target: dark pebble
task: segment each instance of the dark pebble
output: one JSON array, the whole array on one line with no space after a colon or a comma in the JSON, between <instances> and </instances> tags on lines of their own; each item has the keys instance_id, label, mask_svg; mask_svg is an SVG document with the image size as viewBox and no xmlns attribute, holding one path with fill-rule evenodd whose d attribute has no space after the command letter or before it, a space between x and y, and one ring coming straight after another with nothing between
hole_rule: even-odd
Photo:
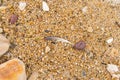
<instances>
[{"instance_id":1,"label":"dark pebble","mask_svg":"<svg viewBox=\"0 0 120 80\"><path fill-rule=\"evenodd\" d=\"M43 30L47 33L49 33L51 31L49 30Z\"/></svg>"},{"instance_id":2,"label":"dark pebble","mask_svg":"<svg viewBox=\"0 0 120 80\"><path fill-rule=\"evenodd\" d=\"M16 23L18 19L18 15L12 14L9 20L9 23L14 24Z\"/></svg>"},{"instance_id":3,"label":"dark pebble","mask_svg":"<svg viewBox=\"0 0 120 80\"><path fill-rule=\"evenodd\" d=\"M86 43L84 41L80 41L76 43L75 44L73 47L75 49L80 50L84 50L86 46Z\"/></svg>"}]
</instances>

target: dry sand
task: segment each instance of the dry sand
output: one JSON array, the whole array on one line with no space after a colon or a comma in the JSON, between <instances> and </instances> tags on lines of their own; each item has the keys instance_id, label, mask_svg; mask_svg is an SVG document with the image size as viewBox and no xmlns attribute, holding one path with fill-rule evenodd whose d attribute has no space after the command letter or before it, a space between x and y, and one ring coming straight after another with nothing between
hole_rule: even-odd
<instances>
[{"instance_id":1,"label":"dry sand","mask_svg":"<svg viewBox=\"0 0 120 80\"><path fill-rule=\"evenodd\" d=\"M27 4L26 8L22 11L18 8L18 4L20 0L3 0L3 5L11 6L8 9L0 11L0 27L4 30L3 34L7 36L11 43L11 47L7 53L0 58L0 63L2 63L13 58L18 58L22 60L25 64L26 66L27 76L29 77L32 73L33 72L37 70L39 74L38 80L98 80L111 80L111 77L112 78L110 74L106 69L107 64L111 63L120 66L120 51L119 53L120 47L120 6L118 5L111 5L111 3L106 2L103 0L46 0L50 9L49 11L43 11L42 8L42 0L27 0L25 1ZM59 42L57 43L51 43L51 41L47 41L43 39L47 36L55 36L66 39L73 43L75 43L81 40L85 41L86 43L86 49L84 50L76 50L71 47L71 45ZM11 24L9 23L9 19L10 17L13 13L19 16L18 20L15 24ZM116 54L109 53L112 51L107 51L111 48L114 48L116 52L117 49L119 51L114 53ZM110 38L113 37L113 41L109 44L105 41ZM49 50L47 51L44 50Z\"/></svg>"}]
</instances>

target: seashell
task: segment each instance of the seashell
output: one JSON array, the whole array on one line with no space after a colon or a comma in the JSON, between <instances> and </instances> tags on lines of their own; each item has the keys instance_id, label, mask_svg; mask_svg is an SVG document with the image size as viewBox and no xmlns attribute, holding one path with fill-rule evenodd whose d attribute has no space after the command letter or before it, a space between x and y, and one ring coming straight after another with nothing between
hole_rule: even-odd
<instances>
[{"instance_id":1,"label":"seashell","mask_svg":"<svg viewBox=\"0 0 120 80\"><path fill-rule=\"evenodd\" d=\"M107 66L107 70L111 75L113 79L116 78L116 80L119 80L120 78L120 72L118 66L113 64L108 64Z\"/></svg>"},{"instance_id":2,"label":"seashell","mask_svg":"<svg viewBox=\"0 0 120 80\"><path fill-rule=\"evenodd\" d=\"M24 10L27 4L25 3L27 2L19 2L19 6L18 6L20 10Z\"/></svg>"},{"instance_id":3,"label":"seashell","mask_svg":"<svg viewBox=\"0 0 120 80\"><path fill-rule=\"evenodd\" d=\"M15 58L15 59L10 60L0 65L0 80L26 80L26 76L25 67L24 63L20 60Z\"/></svg>"},{"instance_id":4,"label":"seashell","mask_svg":"<svg viewBox=\"0 0 120 80\"><path fill-rule=\"evenodd\" d=\"M0 35L0 56L1 56L6 52L8 51L10 44L8 39L1 34Z\"/></svg>"},{"instance_id":5,"label":"seashell","mask_svg":"<svg viewBox=\"0 0 120 80\"><path fill-rule=\"evenodd\" d=\"M47 3L44 1L42 3L42 7L44 11L49 11L49 7Z\"/></svg>"}]
</instances>

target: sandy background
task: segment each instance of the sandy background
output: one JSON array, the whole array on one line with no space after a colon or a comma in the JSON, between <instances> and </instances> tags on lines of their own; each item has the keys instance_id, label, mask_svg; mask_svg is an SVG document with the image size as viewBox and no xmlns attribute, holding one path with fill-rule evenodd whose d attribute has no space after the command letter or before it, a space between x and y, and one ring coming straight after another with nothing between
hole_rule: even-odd
<instances>
[{"instance_id":1,"label":"sandy background","mask_svg":"<svg viewBox=\"0 0 120 80\"><path fill-rule=\"evenodd\" d=\"M0 26L3 30L3 34L9 39L11 43L11 47L7 53L0 58L0 63L2 63L10 59L14 58L18 58L22 60L25 64L26 65L27 77L28 75L29 77L32 72L37 71L39 72L39 76L38 80L98 80L111 80L111 76L107 70L106 69L106 65L111 63L120 66L120 57L119 59L120 54L118 54L120 49L120 6L118 5L111 5L111 3L109 3L103 0L46 0L49 6L50 10L50 11L46 12L42 10L42 1L40 0L26 0L27 5L24 11L19 10L18 5L19 0L3 0L3 4L11 6L10 8L3 11L0 11ZM47 36L55 36L63 38L70 41L70 42L75 43L81 40L85 41L86 43L86 47L87 53L86 51L78 50L74 50L69 44L61 43L59 42L54 44L49 41L43 40L45 39L43 38ZM14 24L10 24L9 22L9 18L13 13L19 16L18 21ZM108 39L112 37L114 39L112 43L110 44L106 43L107 38ZM113 48L118 51L113 54L108 54L112 51L107 51L112 49L110 48ZM87 7L87 11L83 12L83 8L84 8ZM49 47L50 50L46 51L46 47Z\"/></svg>"}]
</instances>

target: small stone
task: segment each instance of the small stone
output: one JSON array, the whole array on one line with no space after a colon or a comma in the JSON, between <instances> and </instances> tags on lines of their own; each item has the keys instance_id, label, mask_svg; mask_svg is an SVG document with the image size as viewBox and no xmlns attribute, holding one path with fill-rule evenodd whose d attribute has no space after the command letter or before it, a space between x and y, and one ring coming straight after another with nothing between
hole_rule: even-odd
<instances>
[{"instance_id":1,"label":"small stone","mask_svg":"<svg viewBox=\"0 0 120 80\"><path fill-rule=\"evenodd\" d=\"M49 30L43 30L47 33L49 33L51 31Z\"/></svg>"},{"instance_id":2,"label":"small stone","mask_svg":"<svg viewBox=\"0 0 120 80\"><path fill-rule=\"evenodd\" d=\"M73 47L74 49L81 50L85 49L86 45L87 44L83 41L80 41L76 43L75 44Z\"/></svg>"},{"instance_id":3,"label":"small stone","mask_svg":"<svg viewBox=\"0 0 120 80\"><path fill-rule=\"evenodd\" d=\"M24 10L26 6L26 2L19 2L19 6L18 6L20 10Z\"/></svg>"},{"instance_id":4,"label":"small stone","mask_svg":"<svg viewBox=\"0 0 120 80\"><path fill-rule=\"evenodd\" d=\"M28 80L37 80L38 76L38 72L33 72Z\"/></svg>"},{"instance_id":5,"label":"small stone","mask_svg":"<svg viewBox=\"0 0 120 80\"><path fill-rule=\"evenodd\" d=\"M47 3L44 1L42 3L42 9L45 11L49 11L49 7Z\"/></svg>"},{"instance_id":6,"label":"small stone","mask_svg":"<svg viewBox=\"0 0 120 80\"><path fill-rule=\"evenodd\" d=\"M92 27L88 27L87 31L89 32L93 32L93 28Z\"/></svg>"},{"instance_id":7,"label":"small stone","mask_svg":"<svg viewBox=\"0 0 120 80\"><path fill-rule=\"evenodd\" d=\"M82 76L85 77L86 77L86 73L83 69L82 71Z\"/></svg>"},{"instance_id":8,"label":"small stone","mask_svg":"<svg viewBox=\"0 0 120 80\"><path fill-rule=\"evenodd\" d=\"M25 65L21 60L17 59L14 59L10 60L0 65L0 80L26 80L26 74L25 69Z\"/></svg>"},{"instance_id":9,"label":"small stone","mask_svg":"<svg viewBox=\"0 0 120 80\"><path fill-rule=\"evenodd\" d=\"M12 14L9 20L10 23L12 24L16 23L18 19L18 15Z\"/></svg>"},{"instance_id":10,"label":"small stone","mask_svg":"<svg viewBox=\"0 0 120 80\"><path fill-rule=\"evenodd\" d=\"M111 73L118 72L119 71L118 66L117 66L113 64L108 64L107 66L107 70Z\"/></svg>"},{"instance_id":11,"label":"small stone","mask_svg":"<svg viewBox=\"0 0 120 80\"><path fill-rule=\"evenodd\" d=\"M107 67L108 72L112 75L112 78L117 78L117 80L119 80L120 78L120 72L117 65L112 64L108 64Z\"/></svg>"},{"instance_id":12,"label":"small stone","mask_svg":"<svg viewBox=\"0 0 120 80\"><path fill-rule=\"evenodd\" d=\"M112 37L108 39L105 41L109 44L113 42L113 38Z\"/></svg>"},{"instance_id":13,"label":"small stone","mask_svg":"<svg viewBox=\"0 0 120 80\"><path fill-rule=\"evenodd\" d=\"M85 13L87 12L88 7L86 5L83 9L82 7L82 12Z\"/></svg>"},{"instance_id":14,"label":"small stone","mask_svg":"<svg viewBox=\"0 0 120 80\"><path fill-rule=\"evenodd\" d=\"M45 53L48 53L50 51L50 47L48 46L46 46L45 51Z\"/></svg>"},{"instance_id":15,"label":"small stone","mask_svg":"<svg viewBox=\"0 0 120 80\"><path fill-rule=\"evenodd\" d=\"M10 44L9 40L1 34L0 35L0 56L1 56L8 51Z\"/></svg>"},{"instance_id":16,"label":"small stone","mask_svg":"<svg viewBox=\"0 0 120 80\"><path fill-rule=\"evenodd\" d=\"M44 55L46 53L43 52L40 54Z\"/></svg>"}]
</instances>

